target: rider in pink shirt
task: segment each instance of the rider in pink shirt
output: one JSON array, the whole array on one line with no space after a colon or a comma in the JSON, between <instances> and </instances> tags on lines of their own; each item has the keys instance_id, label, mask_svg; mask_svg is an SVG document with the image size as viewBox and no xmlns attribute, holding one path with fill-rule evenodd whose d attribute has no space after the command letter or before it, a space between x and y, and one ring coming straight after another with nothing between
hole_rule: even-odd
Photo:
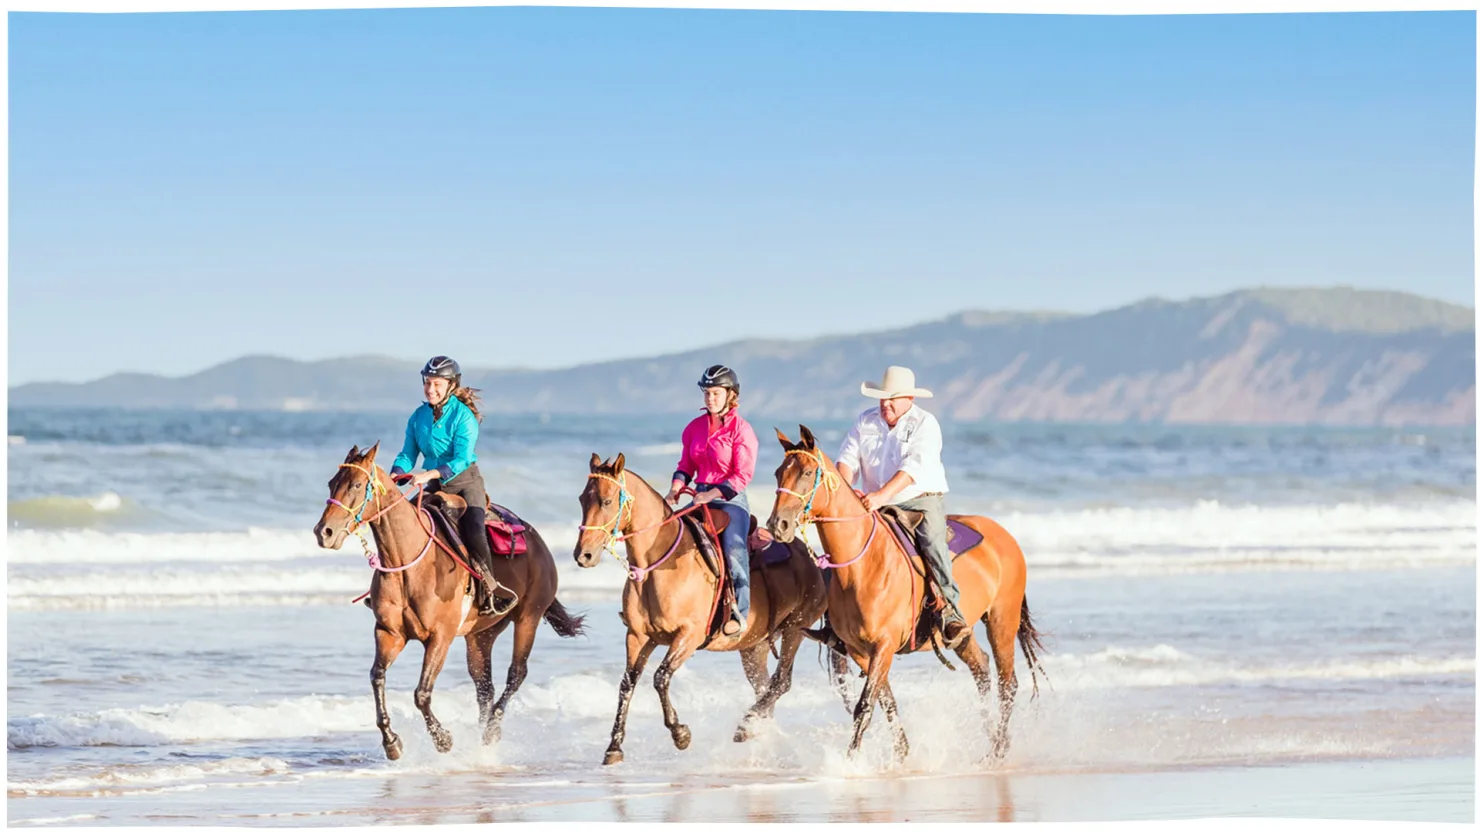
<instances>
[{"instance_id":1,"label":"rider in pink shirt","mask_svg":"<svg viewBox=\"0 0 1480 833\"><path fill-rule=\"evenodd\" d=\"M692 482L696 503L714 502L730 516L730 523L721 537L727 563L733 579L737 607L723 629L727 635L737 635L745 629L749 611L749 560L748 537L750 516L745 490L754 473L759 443L752 428L736 411L739 395L738 376L723 364L708 368L698 384L704 391L705 413L689 423L682 432L682 452L667 499L670 504L676 504L681 490Z\"/></svg>"}]
</instances>

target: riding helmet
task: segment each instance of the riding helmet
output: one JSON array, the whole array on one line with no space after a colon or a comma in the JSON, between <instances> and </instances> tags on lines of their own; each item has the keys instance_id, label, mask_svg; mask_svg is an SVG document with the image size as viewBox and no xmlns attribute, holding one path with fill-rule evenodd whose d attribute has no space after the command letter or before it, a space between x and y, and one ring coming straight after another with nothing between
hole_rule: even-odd
<instances>
[{"instance_id":1,"label":"riding helmet","mask_svg":"<svg viewBox=\"0 0 1480 833\"><path fill-rule=\"evenodd\" d=\"M422 378L440 377L455 381L459 379L461 375L460 367L457 362L446 356L435 356L427 361L421 372Z\"/></svg>"},{"instance_id":2,"label":"riding helmet","mask_svg":"<svg viewBox=\"0 0 1480 833\"><path fill-rule=\"evenodd\" d=\"M730 389L738 395L740 391L740 387L737 374L731 369L726 366L717 364L708 368L698 382L700 388L720 387Z\"/></svg>"}]
</instances>

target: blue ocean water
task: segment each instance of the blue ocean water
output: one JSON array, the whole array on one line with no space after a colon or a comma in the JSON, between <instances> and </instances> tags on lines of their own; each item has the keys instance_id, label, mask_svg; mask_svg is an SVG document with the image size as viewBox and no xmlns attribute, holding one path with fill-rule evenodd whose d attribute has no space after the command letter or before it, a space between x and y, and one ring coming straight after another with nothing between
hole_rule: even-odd
<instances>
[{"instance_id":1,"label":"blue ocean water","mask_svg":"<svg viewBox=\"0 0 1480 833\"><path fill-rule=\"evenodd\" d=\"M449 661L438 687L439 712L460 740L450 757L433 752L409 701L420 654L412 649L392 671L393 711L409 754L394 766L381 759L365 675L372 655L369 611L348 604L370 577L357 547L320 551L310 532L327 498L326 484L351 446L381 442L380 461L388 465L403 435L405 414L11 409L8 447L9 809L12 822L138 823L155 817L197 823L270 819L250 808L304 784L340 784L349 816L297 816L277 823L358 823L388 811L383 786L409 773L496 780L516 805L518 792L619 796L649 783L599 771L622 661L618 567L576 568L570 558L589 455L626 454L630 471L662 485L674 467L684 417L489 416L477 452L492 497L538 525L556 555L565 603L591 614L591 635L571 642L542 629L527 688L518 697L504 741L489 751L475 746L473 690L458 660ZM1011 772L1114 771L1275 763L1322 758L1473 757L1476 503L1474 430L952 424L944 424L950 511L992 515L1022 542L1035 618L1052 635L1045 665L1053 686L1016 718ZM779 705L774 735L741 747L727 739L749 696L734 655L699 655L675 679L675 701L696 733L695 748L680 754L669 743L647 685L635 702L627 752L653 777L727 785L851 778L888 768L881 739L864 762L843 761L848 722L810 652L803 650L796 688ZM970 681L920 654L896 664L896 687L914 745L909 772L935 776L972 771L982 749L938 703L971 701ZM756 515L768 513L781 454L769 421L755 420L762 451L749 495ZM809 423L827 448L836 449L847 424Z\"/></svg>"}]
</instances>

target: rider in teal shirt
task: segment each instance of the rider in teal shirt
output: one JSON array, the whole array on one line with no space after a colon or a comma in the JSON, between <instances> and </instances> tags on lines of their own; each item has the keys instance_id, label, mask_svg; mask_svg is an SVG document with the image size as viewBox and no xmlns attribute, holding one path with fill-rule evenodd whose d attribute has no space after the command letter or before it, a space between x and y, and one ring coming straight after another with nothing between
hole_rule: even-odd
<instances>
[{"instance_id":1,"label":"rider in teal shirt","mask_svg":"<svg viewBox=\"0 0 1480 833\"><path fill-rule=\"evenodd\" d=\"M423 456L426 470L437 469L444 484L461 474L478 460L474 451L479 434L478 420L464 403L455 397L449 397L443 406L440 420L435 414L432 404L424 403L414 411L407 423L403 448L395 459L391 474L410 471L415 467L418 454Z\"/></svg>"},{"instance_id":2,"label":"rider in teal shirt","mask_svg":"<svg viewBox=\"0 0 1480 833\"><path fill-rule=\"evenodd\" d=\"M447 356L437 356L428 361L421 373L427 400L413 412L407 423L403 448L393 464L389 475L398 483L416 483L433 492L440 491L458 495L466 501L467 507L459 521L459 531L484 580L487 591L481 609L483 613L502 615L510 609L518 598L494 579L492 554L485 527L488 499L474 449L479 435L479 419L476 392L462 386L460 366ZM412 474L419 456L423 459L425 470Z\"/></svg>"}]
</instances>

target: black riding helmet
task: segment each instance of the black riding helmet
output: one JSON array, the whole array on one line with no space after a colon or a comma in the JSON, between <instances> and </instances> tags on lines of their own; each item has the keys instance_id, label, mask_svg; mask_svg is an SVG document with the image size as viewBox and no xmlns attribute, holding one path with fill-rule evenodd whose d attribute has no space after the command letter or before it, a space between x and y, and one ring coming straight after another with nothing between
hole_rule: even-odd
<instances>
[{"instance_id":1,"label":"black riding helmet","mask_svg":"<svg viewBox=\"0 0 1480 833\"><path fill-rule=\"evenodd\" d=\"M698 383L699 388L721 387L734 391L737 396L741 392L737 374L731 369L723 365L713 365L706 370Z\"/></svg>"},{"instance_id":2,"label":"black riding helmet","mask_svg":"<svg viewBox=\"0 0 1480 833\"><path fill-rule=\"evenodd\" d=\"M421 375L424 379L434 377L446 378L455 382L460 379L461 374L460 367L457 362L446 356L435 356L427 361L421 371Z\"/></svg>"},{"instance_id":3,"label":"black riding helmet","mask_svg":"<svg viewBox=\"0 0 1480 833\"><path fill-rule=\"evenodd\" d=\"M422 368L422 376L440 376L444 379L454 379L462 375L462 368L457 367L457 363L444 355L433 355Z\"/></svg>"}]
</instances>

